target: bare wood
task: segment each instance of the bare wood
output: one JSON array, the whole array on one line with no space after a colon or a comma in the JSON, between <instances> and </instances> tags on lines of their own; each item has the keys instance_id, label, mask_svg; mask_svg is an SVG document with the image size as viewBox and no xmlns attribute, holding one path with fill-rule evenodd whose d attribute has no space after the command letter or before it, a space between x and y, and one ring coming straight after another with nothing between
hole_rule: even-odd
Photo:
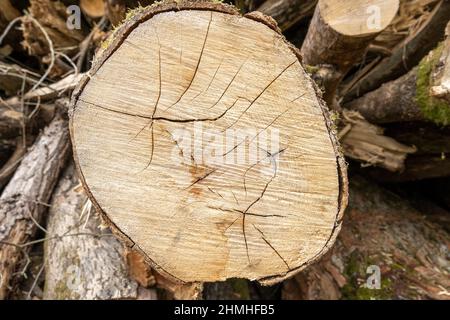
<instances>
[{"instance_id":1,"label":"bare wood","mask_svg":"<svg viewBox=\"0 0 450 320\"><path fill-rule=\"evenodd\" d=\"M446 249L450 244L449 234L440 225L430 222L431 218L412 208L408 200L403 199L355 175L350 182L350 200L346 218L335 246L322 260L284 283L283 298L288 299L408 299L449 299L450 282L448 275L449 262ZM374 272L366 269L372 265L380 267L380 290L367 288L367 279ZM444 219L448 212L441 214Z\"/></svg>"},{"instance_id":2,"label":"bare wood","mask_svg":"<svg viewBox=\"0 0 450 320\"><path fill-rule=\"evenodd\" d=\"M45 266L45 280L44 299L59 300L81 299L96 300L123 299L141 299L146 294L152 291L139 286L137 282L130 278L128 274L128 266L125 256L126 248L106 229L101 227L101 220L91 207L88 199L81 187L72 164L65 171L57 186L53 195L49 212L44 256ZM153 298L156 298L156 292L153 292Z\"/></svg>"},{"instance_id":3,"label":"bare wood","mask_svg":"<svg viewBox=\"0 0 450 320\"><path fill-rule=\"evenodd\" d=\"M370 43L383 29L387 27L394 17L398 9L399 4L398 0L361 0L348 2L333 0L319 0L305 40L301 49L304 64L312 66L332 65L331 75L327 76L327 80L324 84L324 98L330 108L338 109L336 98L336 91L339 84L351 67L362 59ZM371 21L373 14L372 10L379 10L379 21Z\"/></svg>"},{"instance_id":4,"label":"bare wood","mask_svg":"<svg viewBox=\"0 0 450 320\"><path fill-rule=\"evenodd\" d=\"M443 39L450 12L450 0L442 0L434 9L428 22L423 24L421 28L398 45L389 57L384 58L368 71L365 72L355 84L345 90L346 100L348 101L380 87L383 83L394 80L403 75L416 66L429 51L435 48L438 42Z\"/></svg>"},{"instance_id":5,"label":"bare wood","mask_svg":"<svg viewBox=\"0 0 450 320\"><path fill-rule=\"evenodd\" d=\"M302 68L295 51L273 28L270 20L257 16L240 17L233 7L207 2L176 2L144 9L125 23L75 94L71 114L71 130L76 160L85 187L92 201L129 245L140 248L157 271L183 282L215 281L233 277L243 277L269 283L279 281L297 272L322 255L331 246L338 231L346 198L346 179L345 168L325 107L317 97L314 85ZM280 146L275 150L262 152L265 164L260 160L248 164L220 163L238 144L251 146L257 136L237 142L217 153L219 161L212 163L199 157L203 144L189 151L175 135L181 128L192 134L193 125L200 124L207 130L216 130L253 128L260 133L276 127L280 132ZM255 171L260 167L266 174Z\"/></svg>"},{"instance_id":6,"label":"bare wood","mask_svg":"<svg viewBox=\"0 0 450 320\"><path fill-rule=\"evenodd\" d=\"M21 105L21 100L23 99L29 102L44 102L55 99L61 96L61 94L67 92L71 92L78 84L81 80L85 74L82 73L78 74L71 74L65 77L54 83L36 89L25 93L21 98L16 96L8 99L3 103L10 107L16 108Z\"/></svg>"},{"instance_id":7,"label":"bare wood","mask_svg":"<svg viewBox=\"0 0 450 320\"><path fill-rule=\"evenodd\" d=\"M367 166L378 166L393 172L404 170L404 162L408 154L416 153L416 148L402 144L392 138L385 136L383 128L368 123L359 113L345 110L341 113L343 117L342 122L345 126L340 133L340 140L346 156L363 162Z\"/></svg>"},{"instance_id":8,"label":"bare wood","mask_svg":"<svg viewBox=\"0 0 450 320\"><path fill-rule=\"evenodd\" d=\"M18 269L21 264L24 252L28 251L29 246L22 246L32 238L37 228L36 222L39 222L49 200L60 171L64 164L69 152L69 137L66 120L57 118L47 127L27 154L11 180L4 190L0 198L0 222L1 226L0 233L0 299L6 299L11 284L14 279L13 275Z\"/></svg>"},{"instance_id":9,"label":"bare wood","mask_svg":"<svg viewBox=\"0 0 450 320\"><path fill-rule=\"evenodd\" d=\"M166 290L169 294L169 298L172 298L176 300L199 300L202 298L203 288L203 283L198 283L200 282L182 284L175 281L158 273L155 273L156 283L158 288Z\"/></svg>"},{"instance_id":10,"label":"bare wood","mask_svg":"<svg viewBox=\"0 0 450 320\"><path fill-rule=\"evenodd\" d=\"M1 104L0 105L0 136L3 138L12 138L17 137L20 133L23 114L15 109L7 107Z\"/></svg>"},{"instance_id":11,"label":"bare wood","mask_svg":"<svg viewBox=\"0 0 450 320\"><path fill-rule=\"evenodd\" d=\"M317 0L267 0L260 5L256 10L274 18L277 22L280 29L284 31L289 29L300 21L305 18L313 15Z\"/></svg>"}]
</instances>

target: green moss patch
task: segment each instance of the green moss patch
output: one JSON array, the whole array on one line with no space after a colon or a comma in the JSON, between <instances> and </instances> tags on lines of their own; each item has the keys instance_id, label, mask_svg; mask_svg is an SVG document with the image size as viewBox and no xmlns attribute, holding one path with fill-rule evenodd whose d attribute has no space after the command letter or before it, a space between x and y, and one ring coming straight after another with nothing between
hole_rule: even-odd
<instances>
[{"instance_id":1,"label":"green moss patch","mask_svg":"<svg viewBox=\"0 0 450 320\"><path fill-rule=\"evenodd\" d=\"M416 85L416 100L425 118L437 124L444 125L450 125L450 105L443 101L430 96L431 76L433 70L438 63L443 49L443 44L441 43L436 49L421 61L418 67Z\"/></svg>"}]
</instances>

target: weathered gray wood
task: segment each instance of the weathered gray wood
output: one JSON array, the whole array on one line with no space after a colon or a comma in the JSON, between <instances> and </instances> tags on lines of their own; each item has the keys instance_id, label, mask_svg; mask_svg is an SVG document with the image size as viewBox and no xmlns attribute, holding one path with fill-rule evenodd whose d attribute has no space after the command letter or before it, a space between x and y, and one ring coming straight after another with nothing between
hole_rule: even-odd
<instances>
[{"instance_id":1,"label":"weathered gray wood","mask_svg":"<svg viewBox=\"0 0 450 320\"><path fill-rule=\"evenodd\" d=\"M125 254L126 248L112 235L109 230L101 227L101 221L99 217L90 206L90 202L85 194L75 173L72 163L65 171L56 188L52 199L48 217L47 234L48 239L45 243L45 280L44 299L127 299L156 298L156 291L140 288L136 281L130 278Z\"/></svg>"},{"instance_id":2,"label":"weathered gray wood","mask_svg":"<svg viewBox=\"0 0 450 320\"><path fill-rule=\"evenodd\" d=\"M67 125L67 121L59 117L54 119L37 140L34 145L25 156L13 177L5 188L0 198L0 300L6 298L11 284L14 279L14 273L22 263L23 253L27 251L29 247L25 245L33 236L37 228L37 224L41 219L58 178L60 171L63 166L68 155L70 146Z\"/></svg>"}]
</instances>

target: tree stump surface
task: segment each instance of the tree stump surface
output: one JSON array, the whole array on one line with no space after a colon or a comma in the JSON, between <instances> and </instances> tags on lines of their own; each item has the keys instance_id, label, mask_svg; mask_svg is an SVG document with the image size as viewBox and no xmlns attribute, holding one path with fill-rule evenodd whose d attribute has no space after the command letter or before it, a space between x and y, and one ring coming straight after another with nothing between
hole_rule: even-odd
<instances>
[{"instance_id":1,"label":"tree stump surface","mask_svg":"<svg viewBox=\"0 0 450 320\"><path fill-rule=\"evenodd\" d=\"M182 282L215 281L238 277L256 280L267 284L280 281L296 273L322 256L333 243L340 228L343 211L347 202L347 184L346 169L328 113L313 83L302 67L296 51L279 33L272 20L260 14L240 15L231 6L201 2L177 2L144 8L126 21L115 33L109 45L98 58L91 72L81 83L73 96L70 126L75 158L83 184L92 202L111 226L129 245L142 251L153 267L164 274Z\"/></svg>"}]
</instances>

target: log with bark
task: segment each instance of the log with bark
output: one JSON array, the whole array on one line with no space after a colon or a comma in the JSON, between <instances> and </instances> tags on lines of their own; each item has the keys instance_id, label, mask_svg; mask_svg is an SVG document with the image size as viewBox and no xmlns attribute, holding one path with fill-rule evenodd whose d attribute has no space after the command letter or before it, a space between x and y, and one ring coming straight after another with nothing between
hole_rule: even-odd
<instances>
[{"instance_id":1,"label":"log with bark","mask_svg":"<svg viewBox=\"0 0 450 320\"><path fill-rule=\"evenodd\" d=\"M356 75L356 81L352 81L351 85L347 84L343 92L345 95L345 100L349 101L366 93L374 90L380 87L383 83L394 80L405 74L419 63L425 55L435 48L438 43L443 40L446 26L449 20L450 12L450 0L441 0L434 7L426 22L422 24L420 28L411 34L403 41L396 46L391 54L377 62L375 65L367 70L362 70L361 73Z\"/></svg>"},{"instance_id":2,"label":"log with bark","mask_svg":"<svg viewBox=\"0 0 450 320\"><path fill-rule=\"evenodd\" d=\"M447 38L435 49L431 52L413 69L405 75L393 81L383 84L380 88L369 93L345 105L346 108L359 111L367 120L376 123L403 122L424 120L433 122L440 125L446 125L450 124L450 24L448 24L448 31Z\"/></svg>"},{"instance_id":3,"label":"log with bark","mask_svg":"<svg viewBox=\"0 0 450 320\"><path fill-rule=\"evenodd\" d=\"M100 218L94 211L77 178L72 164L65 171L56 188L50 206L47 223L44 262L45 268L45 278L44 299L58 300L79 299L108 299L156 299L156 291L142 287L130 277L126 256L126 249L111 233L106 227L102 228Z\"/></svg>"},{"instance_id":4,"label":"log with bark","mask_svg":"<svg viewBox=\"0 0 450 320\"><path fill-rule=\"evenodd\" d=\"M334 0L319 0L306 37L301 49L304 64L320 69L315 72L321 74L321 78L324 89L324 98L330 108L339 109L339 105L336 99L336 93L338 86L351 67L362 59L369 45L376 36L391 23L398 9L399 2L391 0L362 0L345 2Z\"/></svg>"},{"instance_id":5,"label":"log with bark","mask_svg":"<svg viewBox=\"0 0 450 320\"><path fill-rule=\"evenodd\" d=\"M352 176L350 184L350 193L349 206L342 230L333 249L320 261L284 284L283 297L287 299L450 299L450 282L448 276L450 269L448 250L450 243L449 234L440 226L429 221L427 216L411 207L407 201L381 188L358 176ZM381 278L376 279L379 269ZM448 211L442 214L448 215Z\"/></svg>"},{"instance_id":6,"label":"log with bark","mask_svg":"<svg viewBox=\"0 0 450 320\"><path fill-rule=\"evenodd\" d=\"M233 7L209 2L168 2L161 5L141 9L114 34L114 38L74 94L70 126L76 162L84 185L93 203L113 228L129 245L140 249L154 268L165 276L182 282L215 281L238 277L269 283L280 281L304 268L325 253L332 244L339 229L346 200L346 171L326 108L318 97L313 83L301 66L295 49L286 42L270 19L257 13L241 16ZM120 81L121 91L115 88ZM263 144L270 138L270 146Z\"/></svg>"},{"instance_id":7,"label":"log with bark","mask_svg":"<svg viewBox=\"0 0 450 320\"><path fill-rule=\"evenodd\" d=\"M377 166L392 172L396 172L403 171L405 164L405 160L407 156L416 152L418 150L413 146L409 146L401 143L392 138L385 136L383 128L370 124L358 113L345 110L342 113L342 121L345 125L340 132L340 139L344 153L348 157L362 162L364 166Z\"/></svg>"},{"instance_id":8,"label":"log with bark","mask_svg":"<svg viewBox=\"0 0 450 320\"><path fill-rule=\"evenodd\" d=\"M260 5L256 10L270 16L276 20L278 25L283 32L291 28L305 18L313 15L317 0L267 0Z\"/></svg>"},{"instance_id":9,"label":"log with bark","mask_svg":"<svg viewBox=\"0 0 450 320\"><path fill-rule=\"evenodd\" d=\"M19 274L26 261L26 255L29 248L28 242L40 226L42 214L46 209L54 187L58 179L60 171L64 164L70 150L69 136L66 120L59 117L54 119L41 135L23 159L19 167L15 172L13 177L0 196L0 299L6 298L17 277L17 270Z\"/></svg>"},{"instance_id":10,"label":"log with bark","mask_svg":"<svg viewBox=\"0 0 450 320\"><path fill-rule=\"evenodd\" d=\"M390 24L398 9L398 1L370 1L342 2L326 0L320 0L317 6L306 37L301 49L303 60L314 79L324 90L324 98L330 108L337 111L341 110L337 89L344 77L353 65L361 60L366 52L369 45L380 32ZM383 129L371 124L358 114L342 113L340 117L341 138L345 155L369 165L376 165L392 171L401 171L404 167L404 161L407 155L416 151L412 147L401 144L389 137L383 136ZM379 20L375 19L377 13Z\"/></svg>"}]
</instances>

